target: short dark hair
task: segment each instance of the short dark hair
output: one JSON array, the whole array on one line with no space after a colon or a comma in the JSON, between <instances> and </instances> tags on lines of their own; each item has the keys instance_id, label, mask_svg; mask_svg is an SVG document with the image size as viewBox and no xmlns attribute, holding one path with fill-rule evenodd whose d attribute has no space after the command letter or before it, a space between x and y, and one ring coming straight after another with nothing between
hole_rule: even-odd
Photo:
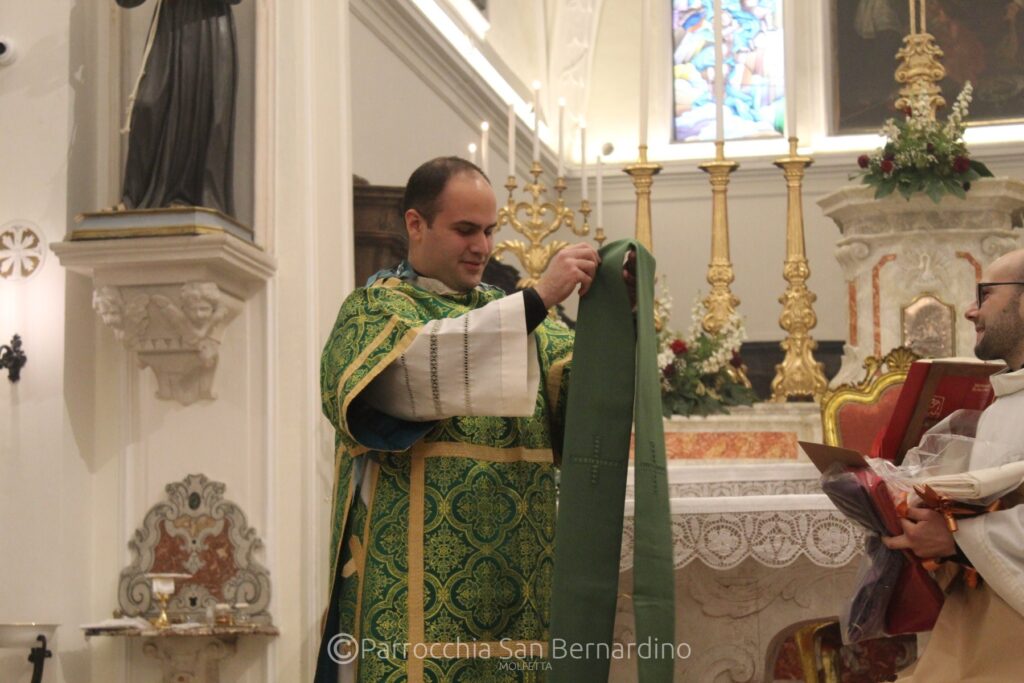
<instances>
[{"instance_id":1,"label":"short dark hair","mask_svg":"<svg viewBox=\"0 0 1024 683\"><path fill-rule=\"evenodd\" d=\"M403 217L409 209L415 209L430 225L439 211L438 200L450 178L461 173L477 173L490 183L489 177L475 164L461 157L450 156L436 158L422 164L411 175L406 186L402 206Z\"/></svg>"}]
</instances>

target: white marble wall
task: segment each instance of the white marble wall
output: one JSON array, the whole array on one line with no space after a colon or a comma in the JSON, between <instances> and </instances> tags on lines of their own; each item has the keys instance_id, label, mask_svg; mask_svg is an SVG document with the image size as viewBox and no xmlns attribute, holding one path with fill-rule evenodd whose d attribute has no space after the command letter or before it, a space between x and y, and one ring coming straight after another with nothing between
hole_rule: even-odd
<instances>
[{"instance_id":1,"label":"white marble wall","mask_svg":"<svg viewBox=\"0 0 1024 683\"><path fill-rule=\"evenodd\" d=\"M98 638L86 643L77 625L107 617L116 605L117 575L128 562L127 539L168 482L199 471L227 485L226 495L241 506L266 544L261 561L270 569L273 595L270 610L283 635L269 643L244 640L223 669L224 680L258 682L311 679L327 585L327 522L333 473L333 437L320 412L318 373L320 352L344 295L352 288L350 118L347 2L250 0L242 10L257 57L242 60L252 79L251 163L251 212L259 245L278 261L277 274L228 327L221 346L215 401L185 406L156 399L153 373L141 371L91 309L92 282L66 272L52 253L37 277L22 283L0 282L0 336L21 332L29 358L19 386L0 379L0 579L0 621L60 621L46 681L134 681L159 679L159 665L141 654L141 644ZM5 4L3 33L16 41L20 55L13 65L0 67L0 152L5 160L0 187L0 225L16 217L34 222L51 242L61 240L75 214L114 204L118 193L121 153L117 131L123 111L121 36L125 11L111 3L43 1ZM0 680L25 680L26 652L0 651ZM154 3L134 11L149 17Z\"/></svg>"}]
</instances>

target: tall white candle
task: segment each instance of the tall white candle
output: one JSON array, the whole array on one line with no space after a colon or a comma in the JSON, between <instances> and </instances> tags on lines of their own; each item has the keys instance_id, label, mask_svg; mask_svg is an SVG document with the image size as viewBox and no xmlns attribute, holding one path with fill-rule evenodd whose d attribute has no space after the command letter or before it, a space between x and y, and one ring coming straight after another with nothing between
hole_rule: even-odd
<instances>
[{"instance_id":1,"label":"tall white candle","mask_svg":"<svg viewBox=\"0 0 1024 683\"><path fill-rule=\"evenodd\" d=\"M797 137L797 110L796 81L796 63L795 46L797 41L792 39L797 35L795 31L789 30L794 24L794 19L797 11L796 7L798 0L787 0L784 10L786 29L782 35L790 37L789 44L793 50L793 54L785 53L785 74L784 95L786 103L785 128L787 138Z\"/></svg>"},{"instance_id":2,"label":"tall white candle","mask_svg":"<svg viewBox=\"0 0 1024 683\"><path fill-rule=\"evenodd\" d=\"M559 98L558 103L558 144L557 175L558 179L564 177L564 118L566 102L564 98Z\"/></svg>"},{"instance_id":3,"label":"tall white candle","mask_svg":"<svg viewBox=\"0 0 1024 683\"><path fill-rule=\"evenodd\" d=\"M481 123L481 142L480 146L481 156L481 161L480 165L485 175L489 175L489 122L485 121Z\"/></svg>"},{"instance_id":4,"label":"tall white candle","mask_svg":"<svg viewBox=\"0 0 1024 683\"><path fill-rule=\"evenodd\" d=\"M534 94L534 119L533 142L532 160L539 163L540 155L539 126L540 122L540 91L541 85L539 81L534 81L532 85Z\"/></svg>"},{"instance_id":5,"label":"tall white candle","mask_svg":"<svg viewBox=\"0 0 1024 683\"><path fill-rule=\"evenodd\" d=\"M597 155L596 164L597 168L596 173L596 227L604 227L603 218L603 194L602 190L603 182L603 159L601 155Z\"/></svg>"},{"instance_id":6,"label":"tall white candle","mask_svg":"<svg viewBox=\"0 0 1024 683\"><path fill-rule=\"evenodd\" d=\"M926 0L921 0L920 15L920 33L927 33L926 14Z\"/></svg>"},{"instance_id":7,"label":"tall white candle","mask_svg":"<svg viewBox=\"0 0 1024 683\"><path fill-rule=\"evenodd\" d=\"M508 176L515 177L516 145L515 141L516 137L516 116L513 103L509 103L508 108Z\"/></svg>"},{"instance_id":8,"label":"tall white candle","mask_svg":"<svg viewBox=\"0 0 1024 683\"><path fill-rule=\"evenodd\" d=\"M916 33L915 26L916 22L915 13L916 8L917 0L909 0L910 33L912 34Z\"/></svg>"},{"instance_id":9,"label":"tall white candle","mask_svg":"<svg viewBox=\"0 0 1024 683\"><path fill-rule=\"evenodd\" d=\"M648 135L649 89L650 79L650 47L648 43L648 37L650 33L650 0L643 0L641 4L641 28L639 44L641 55L639 110L640 119L639 124L639 145L646 146Z\"/></svg>"},{"instance_id":10,"label":"tall white candle","mask_svg":"<svg viewBox=\"0 0 1024 683\"><path fill-rule=\"evenodd\" d=\"M581 171L582 185L581 196L585 201L588 197L588 181L586 157L586 122L581 117L580 122L581 165Z\"/></svg>"},{"instance_id":11,"label":"tall white candle","mask_svg":"<svg viewBox=\"0 0 1024 683\"><path fill-rule=\"evenodd\" d=\"M715 46L715 76L714 93L716 112L716 141L724 141L724 74L723 41L722 6L721 0L714 0L714 24Z\"/></svg>"},{"instance_id":12,"label":"tall white candle","mask_svg":"<svg viewBox=\"0 0 1024 683\"><path fill-rule=\"evenodd\" d=\"M474 143L469 143L468 148L469 155L470 159L469 159L472 163L477 164L477 145Z\"/></svg>"}]
</instances>

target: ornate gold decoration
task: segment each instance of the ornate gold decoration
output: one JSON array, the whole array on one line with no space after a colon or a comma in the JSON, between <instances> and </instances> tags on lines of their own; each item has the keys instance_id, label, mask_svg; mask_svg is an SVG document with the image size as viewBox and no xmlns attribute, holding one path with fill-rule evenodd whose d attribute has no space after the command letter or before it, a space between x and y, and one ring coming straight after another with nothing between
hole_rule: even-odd
<instances>
[{"instance_id":1,"label":"ornate gold decoration","mask_svg":"<svg viewBox=\"0 0 1024 683\"><path fill-rule=\"evenodd\" d=\"M631 176L634 185L636 196L635 239L649 251L653 254L653 233L651 209L651 188L653 184L653 177L659 173L663 167L656 163L649 163L647 153L648 145L640 145L638 149L638 161L625 167L624 172ZM654 305L655 329L660 332L667 321L668 314L661 299L655 298Z\"/></svg>"},{"instance_id":2,"label":"ornate gold decoration","mask_svg":"<svg viewBox=\"0 0 1024 683\"><path fill-rule=\"evenodd\" d=\"M789 155L774 161L775 165L783 170L788 192L786 246L787 252L783 276L788 284L785 292L778 301L784 306L779 325L787 332L787 338L780 343L785 355L783 362L776 366L776 373L772 383L772 401L783 402L794 396L810 396L817 402L828 388L823 364L814 360L813 353L818 343L810 336L810 330L816 326L817 320L813 307L816 296L806 285L810 272L805 249L801 187L806 168L814 162L811 158L797 155L797 137L791 137Z\"/></svg>"},{"instance_id":3,"label":"ornate gold decoration","mask_svg":"<svg viewBox=\"0 0 1024 683\"><path fill-rule=\"evenodd\" d=\"M834 626L835 621L810 622L793 633L793 637L800 660L805 683L839 683L838 668L836 664L837 654L832 647L825 646L822 639L823 632ZM823 676L819 676L819 671L823 672Z\"/></svg>"},{"instance_id":4,"label":"ornate gold decoration","mask_svg":"<svg viewBox=\"0 0 1024 683\"><path fill-rule=\"evenodd\" d=\"M938 84L947 74L941 62L943 51L933 42L935 38L924 30L926 8L923 0L920 7L921 29L919 33L915 27L912 6L910 34L904 37L903 44L895 57L902 61L895 73L895 80L903 85L895 105L897 109L901 111L911 106L911 102L922 94L928 97L930 108L930 118L934 121L937 110L945 106L945 102ZM912 4L916 4L919 0L911 0Z\"/></svg>"},{"instance_id":5,"label":"ornate gold decoration","mask_svg":"<svg viewBox=\"0 0 1024 683\"><path fill-rule=\"evenodd\" d=\"M557 178L554 187L556 198L554 202L542 200L548 189L539 179L543 169L536 160L529 169L534 180L524 185L532 200L515 202L514 193L518 185L514 176L509 176L505 186L509 191L507 204L498 211L497 230L507 224L527 239L528 243L518 239L502 241L495 246L492 256L500 261L504 252L511 252L516 256L528 274L516 283L519 288L533 287L539 280L554 256L570 243L556 238L546 243L546 239L563 227L568 227L575 236L586 236L590 233L588 219L591 210L588 200L583 199L579 210L583 217L582 226L577 226L574 208L566 206L562 195L566 188L565 179L561 177ZM599 230L595 239L600 245L604 239L603 231Z\"/></svg>"},{"instance_id":6,"label":"ornate gold decoration","mask_svg":"<svg viewBox=\"0 0 1024 683\"><path fill-rule=\"evenodd\" d=\"M651 211L651 189L653 182L653 176L659 173L663 167L656 163L649 163L647 155L648 146L640 144L638 161L625 167L624 172L631 176L635 188L636 198L635 239L649 251L653 253L653 237Z\"/></svg>"},{"instance_id":7,"label":"ornate gold decoration","mask_svg":"<svg viewBox=\"0 0 1024 683\"><path fill-rule=\"evenodd\" d=\"M847 403L857 403L870 405L876 403L887 389L893 385L903 383L913 362L921 358L918 354L906 347L897 347L883 357L870 356L864 360L865 378L857 384L844 384L826 392L821 400L823 439L825 444L833 446L842 446L838 428L838 416L840 408Z\"/></svg>"},{"instance_id":8,"label":"ornate gold decoration","mask_svg":"<svg viewBox=\"0 0 1024 683\"><path fill-rule=\"evenodd\" d=\"M740 163L724 158L724 141L716 141L716 159L700 164L699 168L709 174L712 191L712 231L711 260L708 267L707 280L712 288L703 303L705 311L701 326L710 334L716 334L734 314L740 302L731 292L730 285L735 279L730 257L727 206L727 190L731 173L739 168ZM729 366L730 377L748 387L751 386L744 367Z\"/></svg>"},{"instance_id":9,"label":"ornate gold decoration","mask_svg":"<svg viewBox=\"0 0 1024 683\"><path fill-rule=\"evenodd\" d=\"M718 141L716 145L716 159L699 165L699 168L709 174L712 191L712 233L711 256L706 279L712 288L704 302L706 313L702 321L703 328L708 332L713 334L718 332L735 311L740 302L731 292L730 285L735 279L730 257L727 206L727 189L731 173L739 168L739 163L724 158L724 142Z\"/></svg>"}]
</instances>

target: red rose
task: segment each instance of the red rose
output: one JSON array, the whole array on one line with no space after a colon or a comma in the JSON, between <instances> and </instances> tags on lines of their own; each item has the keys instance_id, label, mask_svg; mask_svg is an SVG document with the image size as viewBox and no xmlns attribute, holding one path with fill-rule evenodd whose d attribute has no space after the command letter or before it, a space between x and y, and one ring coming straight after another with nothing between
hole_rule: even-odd
<instances>
[{"instance_id":1,"label":"red rose","mask_svg":"<svg viewBox=\"0 0 1024 683\"><path fill-rule=\"evenodd\" d=\"M886 174L891 173L894 168L894 163L890 160L886 159L881 162L880 167L881 171Z\"/></svg>"},{"instance_id":2,"label":"red rose","mask_svg":"<svg viewBox=\"0 0 1024 683\"><path fill-rule=\"evenodd\" d=\"M907 117L911 117L913 115L913 111L911 107L904 107L902 111Z\"/></svg>"},{"instance_id":3,"label":"red rose","mask_svg":"<svg viewBox=\"0 0 1024 683\"><path fill-rule=\"evenodd\" d=\"M967 157L959 156L954 159L953 164L953 170L957 173L962 174L967 172L970 168L970 161Z\"/></svg>"},{"instance_id":4,"label":"red rose","mask_svg":"<svg viewBox=\"0 0 1024 683\"><path fill-rule=\"evenodd\" d=\"M863 154L858 157L857 162L860 168L868 168L870 162L870 158L867 154Z\"/></svg>"},{"instance_id":5,"label":"red rose","mask_svg":"<svg viewBox=\"0 0 1024 683\"><path fill-rule=\"evenodd\" d=\"M676 339L671 343L670 347L673 352L676 356L680 356L686 354L688 350L686 343L680 339Z\"/></svg>"},{"instance_id":6,"label":"red rose","mask_svg":"<svg viewBox=\"0 0 1024 683\"><path fill-rule=\"evenodd\" d=\"M742 359L739 353L733 352L732 357L730 363L733 367L738 368L742 367L743 363Z\"/></svg>"},{"instance_id":7,"label":"red rose","mask_svg":"<svg viewBox=\"0 0 1024 683\"><path fill-rule=\"evenodd\" d=\"M666 366L662 371L665 378L672 378L675 374L675 368L674 364L669 364L671 365Z\"/></svg>"}]
</instances>

